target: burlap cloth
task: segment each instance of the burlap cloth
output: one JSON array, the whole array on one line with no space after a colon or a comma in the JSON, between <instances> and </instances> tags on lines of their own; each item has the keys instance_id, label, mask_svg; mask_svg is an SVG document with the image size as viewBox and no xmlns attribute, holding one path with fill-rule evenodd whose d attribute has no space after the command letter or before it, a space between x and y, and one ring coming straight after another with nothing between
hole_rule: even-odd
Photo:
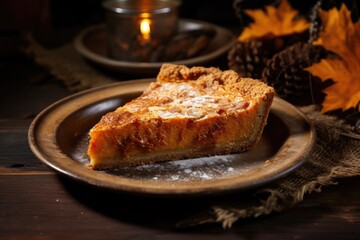
<instances>
[{"instance_id":1,"label":"burlap cloth","mask_svg":"<svg viewBox=\"0 0 360 240\"><path fill-rule=\"evenodd\" d=\"M339 178L356 176L360 176L360 140L348 136L352 129L342 121L334 117L322 114L320 114L316 106L309 106L300 108L314 124L317 134L317 138L313 153L302 166L286 177L262 189L256 189L256 193L244 202L242 199L234 199L230 202L223 202L218 203L209 209L211 214L206 217L195 218L188 222L184 222L185 225L195 225L210 222L220 222L224 228L229 228L234 223L240 219L257 217L275 212L283 211L292 207L303 200L305 194L316 192L320 192L323 186L335 184ZM77 53L72 44L67 44L60 48L49 50L45 49L30 38L28 38L29 44L25 50L26 53L33 57L37 63L47 68L49 72L62 81L66 85L70 92L75 92L120 80L100 72L86 61Z\"/></svg>"}]
</instances>

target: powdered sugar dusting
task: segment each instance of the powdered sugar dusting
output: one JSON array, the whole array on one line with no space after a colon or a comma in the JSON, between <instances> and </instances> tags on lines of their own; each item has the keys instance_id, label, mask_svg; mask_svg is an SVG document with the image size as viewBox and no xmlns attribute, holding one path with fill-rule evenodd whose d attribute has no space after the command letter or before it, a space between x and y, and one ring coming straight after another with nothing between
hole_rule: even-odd
<instances>
[{"instance_id":1,"label":"powdered sugar dusting","mask_svg":"<svg viewBox=\"0 0 360 240\"><path fill-rule=\"evenodd\" d=\"M171 118L195 118L197 119L217 115L219 109L226 111L242 111L246 103L242 96L235 95L232 93L226 92L222 89L217 89L210 93L202 91L195 86L185 83L163 83L156 92L152 92L145 96L143 96L143 99L157 99L156 104L149 106L146 113L142 113L144 118L151 117L160 117L164 119ZM137 110L128 107L128 111ZM247 100L248 105L252 103Z\"/></svg>"},{"instance_id":2,"label":"powdered sugar dusting","mask_svg":"<svg viewBox=\"0 0 360 240\"><path fill-rule=\"evenodd\" d=\"M133 167L129 167L113 170L112 173L126 177L136 179L138 178L145 179L152 181L160 181L177 182L181 181L185 182L190 181L210 181L216 179L227 178L236 175L242 174L248 171L249 169L246 165L246 161L242 160L240 165L238 164L239 156L235 154L231 155L227 155L207 157L184 160L172 161L164 162Z\"/></svg>"}]
</instances>

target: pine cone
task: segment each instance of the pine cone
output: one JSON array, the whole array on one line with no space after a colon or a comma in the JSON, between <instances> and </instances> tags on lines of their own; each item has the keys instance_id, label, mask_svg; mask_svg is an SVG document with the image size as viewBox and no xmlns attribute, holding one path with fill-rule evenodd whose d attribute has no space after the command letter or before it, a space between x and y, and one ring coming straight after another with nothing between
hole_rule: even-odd
<instances>
[{"instance_id":1,"label":"pine cone","mask_svg":"<svg viewBox=\"0 0 360 240\"><path fill-rule=\"evenodd\" d=\"M304 69L321 60L326 54L326 50L322 47L310 45L303 42L299 42L276 54L267 63L262 73L262 80L272 86L273 86L278 96L292 103L301 105L321 102L323 95L321 92L321 80L313 75L309 72L304 70Z\"/></svg>"},{"instance_id":2,"label":"pine cone","mask_svg":"<svg viewBox=\"0 0 360 240\"><path fill-rule=\"evenodd\" d=\"M254 40L255 41L239 42L235 43L231 50L229 51L228 58L228 64L229 68L237 72L240 76L245 77L251 77L257 79L261 79L261 73L265 66L266 62L269 58L266 57L266 48L263 47L263 42Z\"/></svg>"},{"instance_id":3,"label":"pine cone","mask_svg":"<svg viewBox=\"0 0 360 240\"><path fill-rule=\"evenodd\" d=\"M308 32L306 31L302 33L293 34L275 37L271 36L264 37L259 39L241 42L236 42L229 52L228 55L228 64L229 68L237 72L240 76L245 77L251 77L257 79L261 79L261 74L266 65L267 61L272 58L273 55L283 50L289 46L297 42L302 41L302 42L307 41L308 37Z\"/></svg>"}]
</instances>

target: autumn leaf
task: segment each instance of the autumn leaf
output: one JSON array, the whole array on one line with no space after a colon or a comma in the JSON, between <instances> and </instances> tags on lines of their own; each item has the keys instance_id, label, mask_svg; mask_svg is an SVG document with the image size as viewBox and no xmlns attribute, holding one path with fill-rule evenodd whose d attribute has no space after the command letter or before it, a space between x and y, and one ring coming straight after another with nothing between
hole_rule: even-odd
<instances>
[{"instance_id":1,"label":"autumn leaf","mask_svg":"<svg viewBox=\"0 0 360 240\"><path fill-rule=\"evenodd\" d=\"M287 0L282 0L280 5L276 8L272 6L266 6L265 11L261 9L249 10L245 10L245 13L251 17L255 21L244 29L238 39L240 41L245 41L253 39L260 38L266 36L280 36L287 35L295 33L300 33L309 28L309 23L303 18L295 19L298 15L298 11L291 7Z\"/></svg>"},{"instance_id":2,"label":"autumn leaf","mask_svg":"<svg viewBox=\"0 0 360 240\"><path fill-rule=\"evenodd\" d=\"M344 4L340 7L340 11L335 8L326 11L320 10L319 14L324 24L324 30L320 33L319 37L313 44L322 46L328 50L338 55L338 57L330 57L322 60L318 63L313 65L306 69L314 75L320 77L323 82L330 79L335 83L323 90L326 95L322 105L322 113L338 109L346 110L355 107L359 112L360 92L360 21L354 24L351 19L351 13Z\"/></svg>"}]
</instances>

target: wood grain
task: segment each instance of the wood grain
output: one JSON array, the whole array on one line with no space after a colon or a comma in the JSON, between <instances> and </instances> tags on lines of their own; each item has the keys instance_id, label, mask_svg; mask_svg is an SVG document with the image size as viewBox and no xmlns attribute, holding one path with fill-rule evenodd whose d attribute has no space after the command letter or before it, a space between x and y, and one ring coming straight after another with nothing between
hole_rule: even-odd
<instances>
[{"instance_id":1,"label":"wood grain","mask_svg":"<svg viewBox=\"0 0 360 240\"><path fill-rule=\"evenodd\" d=\"M2 194L0 198L0 237L10 237L33 238L41 236L53 239L63 239L63 237L94 239L99 239L105 236L114 239L122 238L149 239L167 238L178 239L191 236L195 239L219 239L225 236L229 239L253 237L257 239L266 239L270 237L278 239L311 239L315 236L332 239L353 239L360 234L359 230L360 218L360 193L353 193L353 187L359 189L360 185L360 178L343 181L340 186L330 187L320 194L312 195L298 206L288 211L256 219L243 220L231 229L224 231L219 225L211 224L200 227L179 230L175 228L177 222L199 211L203 211L211 201L199 198L171 199L163 199L129 195L104 191L88 187L67 179L60 178L56 175L34 175L22 176L0 176L0 189ZM337 191L341 187L342 195Z\"/></svg>"}]
</instances>

